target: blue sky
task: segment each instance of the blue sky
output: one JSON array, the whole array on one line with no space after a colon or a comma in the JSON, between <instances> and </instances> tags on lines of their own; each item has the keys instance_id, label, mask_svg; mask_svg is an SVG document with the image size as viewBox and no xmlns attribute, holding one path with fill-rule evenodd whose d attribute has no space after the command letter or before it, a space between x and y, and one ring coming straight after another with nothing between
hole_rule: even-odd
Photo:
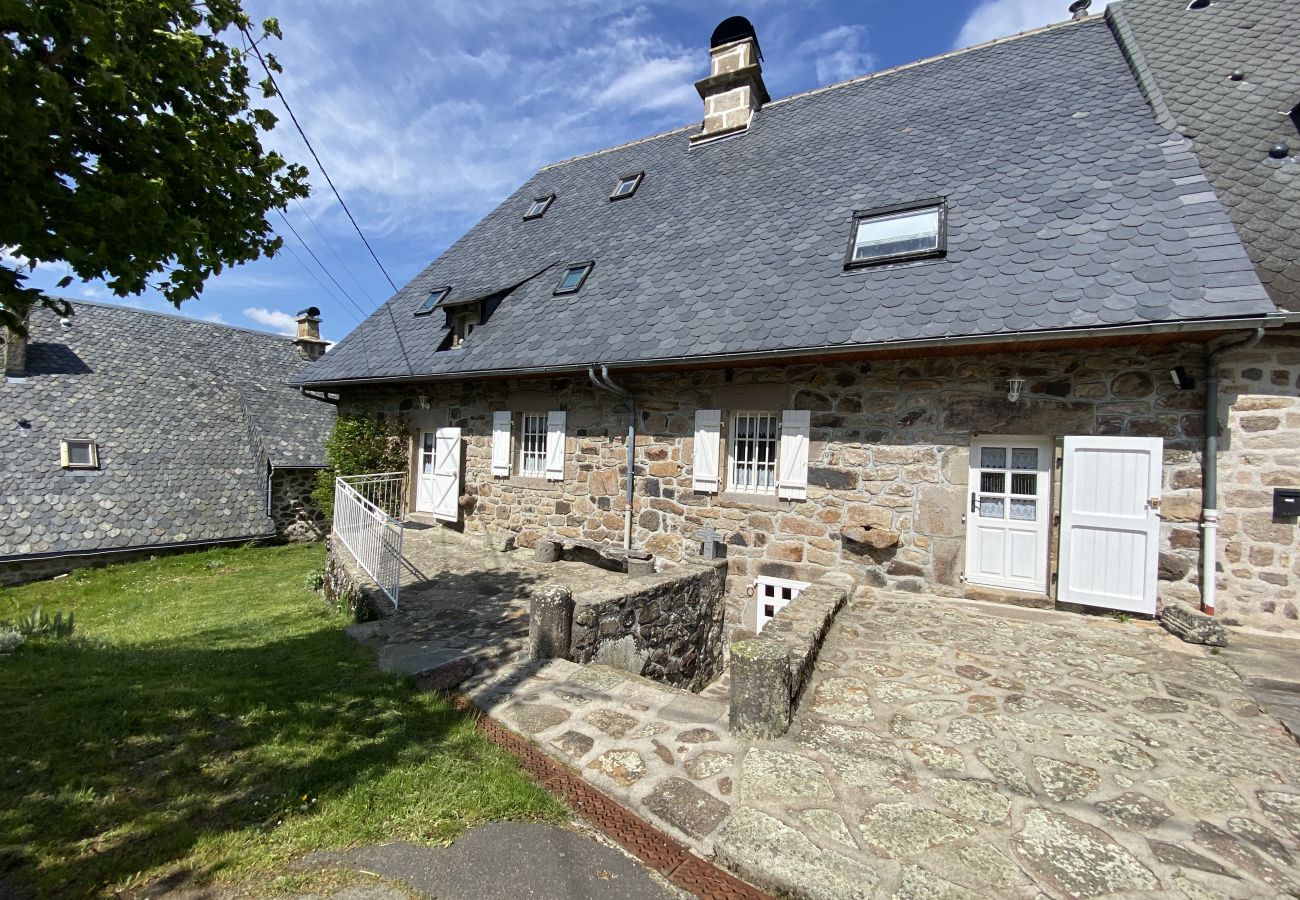
<instances>
[{"instance_id":1,"label":"blue sky","mask_svg":"<svg viewBox=\"0 0 1300 900\"><path fill-rule=\"evenodd\" d=\"M760 0L722 4L685 0L420 0L245 0L253 18L279 17L285 40L272 48L286 69L280 83L311 140L392 278L401 286L543 164L699 121L703 110L692 83L707 74L708 34L721 19L739 12L753 21L765 55L764 74L770 94L778 98L1067 18L1068 0L855 0L847 2ZM273 214L287 245L277 257L233 269L210 281L202 297L183 306L182 315L271 331L291 330L292 312L312 304L323 310L325 337L337 341L391 293L286 118L267 140L291 159L312 168L313 197L288 209L288 218L306 246ZM64 289L65 296L171 311L172 307L155 295L119 300L93 281ZM31 284L52 290L66 270L50 263L34 272Z\"/></svg>"}]
</instances>

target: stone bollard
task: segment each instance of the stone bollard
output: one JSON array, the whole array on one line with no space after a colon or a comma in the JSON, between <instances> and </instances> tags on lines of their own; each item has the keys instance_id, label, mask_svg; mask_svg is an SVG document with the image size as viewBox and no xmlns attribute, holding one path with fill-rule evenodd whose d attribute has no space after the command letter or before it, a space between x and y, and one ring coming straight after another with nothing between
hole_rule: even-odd
<instances>
[{"instance_id":1,"label":"stone bollard","mask_svg":"<svg viewBox=\"0 0 1300 900\"><path fill-rule=\"evenodd\" d=\"M653 575L655 572L655 564L653 558L640 558L629 556L627 560L627 573L629 576L636 577L647 575Z\"/></svg>"},{"instance_id":2,"label":"stone bollard","mask_svg":"<svg viewBox=\"0 0 1300 900\"><path fill-rule=\"evenodd\" d=\"M731 671L729 727L733 736L749 739L768 739L781 736L788 730L791 719L791 672L786 648L777 642L755 639L733 643L730 648L730 667Z\"/></svg>"},{"instance_id":3,"label":"stone bollard","mask_svg":"<svg viewBox=\"0 0 1300 900\"><path fill-rule=\"evenodd\" d=\"M534 659L569 658L573 615L575 605L570 590L562 585L549 585L533 592L530 603L529 640L529 655Z\"/></svg>"},{"instance_id":4,"label":"stone bollard","mask_svg":"<svg viewBox=\"0 0 1300 900\"><path fill-rule=\"evenodd\" d=\"M547 563L553 563L558 562L561 558L561 545L557 542L545 539L538 539L534 545L534 554L536 562Z\"/></svg>"}]
</instances>

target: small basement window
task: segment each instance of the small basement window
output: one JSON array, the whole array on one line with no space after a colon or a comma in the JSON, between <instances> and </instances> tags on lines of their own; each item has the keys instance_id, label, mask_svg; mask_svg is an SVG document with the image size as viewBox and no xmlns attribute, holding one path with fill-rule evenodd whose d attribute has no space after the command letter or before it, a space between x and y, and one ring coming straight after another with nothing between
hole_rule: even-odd
<instances>
[{"instance_id":1,"label":"small basement window","mask_svg":"<svg viewBox=\"0 0 1300 900\"><path fill-rule=\"evenodd\" d=\"M635 193L644 175L644 171L638 173L626 175L620 177L613 192L610 197L610 201L624 199L630 197Z\"/></svg>"},{"instance_id":2,"label":"small basement window","mask_svg":"<svg viewBox=\"0 0 1300 900\"><path fill-rule=\"evenodd\" d=\"M444 298L450 293L450 287L443 287L431 291L420 304L415 312L416 317L430 314Z\"/></svg>"},{"instance_id":3,"label":"small basement window","mask_svg":"<svg viewBox=\"0 0 1300 900\"><path fill-rule=\"evenodd\" d=\"M68 469L97 469L99 465L96 441L88 439L66 439L61 442L61 466Z\"/></svg>"},{"instance_id":4,"label":"small basement window","mask_svg":"<svg viewBox=\"0 0 1300 900\"><path fill-rule=\"evenodd\" d=\"M592 261L568 267L561 279L554 292L556 295L576 293L584 284L594 265Z\"/></svg>"},{"instance_id":5,"label":"small basement window","mask_svg":"<svg viewBox=\"0 0 1300 900\"><path fill-rule=\"evenodd\" d=\"M522 218L528 220L542 217L546 212L557 195L553 194L535 198Z\"/></svg>"},{"instance_id":6,"label":"small basement window","mask_svg":"<svg viewBox=\"0 0 1300 900\"><path fill-rule=\"evenodd\" d=\"M893 261L940 255L945 252L945 208L942 199L922 203L888 207L857 212L854 216L853 231L845 267L863 266Z\"/></svg>"}]
</instances>

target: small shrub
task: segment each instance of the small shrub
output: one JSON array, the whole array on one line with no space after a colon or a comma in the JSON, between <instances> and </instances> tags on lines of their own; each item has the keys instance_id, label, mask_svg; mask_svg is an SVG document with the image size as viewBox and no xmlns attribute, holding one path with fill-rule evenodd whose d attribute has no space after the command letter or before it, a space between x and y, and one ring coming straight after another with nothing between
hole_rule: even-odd
<instances>
[{"instance_id":1,"label":"small shrub","mask_svg":"<svg viewBox=\"0 0 1300 900\"><path fill-rule=\"evenodd\" d=\"M372 415L341 415L336 420L333 431L325 443L327 467L317 473L317 483L312 495L326 521L332 521L333 511L334 481L337 476L396 471L404 471L407 467L405 433L401 426Z\"/></svg>"},{"instance_id":2,"label":"small shrub","mask_svg":"<svg viewBox=\"0 0 1300 900\"><path fill-rule=\"evenodd\" d=\"M74 613L70 610L65 620L62 611L56 611L53 619L38 605L18 620L18 632L25 638L39 637L68 638L72 636L75 628Z\"/></svg>"},{"instance_id":3,"label":"small shrub","mask_svg":"<svg viewBox=\"0 0 1300 900\"><path fill-rule=\"evenodd\" d=\"M323 568L318 568L308 573L304 580L304 586L306 590L318 593L323 589L325 578Z\"/></svg>"},{"instance_id":4,"label":"small shrub","mask_svg":"<svg viewBox=\"0 0 1300 900\"><path fill-rule=\"evenodd\" d=\"M218 559L210 559L205 562L204 565L210 572L215 572L225 567L226 565L225 561Z\"/></svg>"},{"instance_id":5,"label":"small shrub","mask_svg":"<svg viewBox=\"0 0 1300 900\"><path fill-rule=\"evenodd\" d=\"M5 628L0 630L0 653L9 653L14 651L21 647L25 640L24 636L19 632Z\"/></svg>"}]
</instances>

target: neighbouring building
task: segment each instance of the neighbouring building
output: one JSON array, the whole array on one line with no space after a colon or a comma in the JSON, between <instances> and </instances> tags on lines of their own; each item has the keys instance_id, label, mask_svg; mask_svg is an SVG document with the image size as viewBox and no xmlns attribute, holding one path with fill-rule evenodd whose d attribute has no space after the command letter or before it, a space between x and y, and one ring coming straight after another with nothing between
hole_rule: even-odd
<instances>
[{"instance_id":1,"label":"neighbouring building","mask_svg":"<svg viewBox=\"0 0 1300 900\"><path fill-rule=\"evenodd\" d=\"M15 583L162 551L254 540L316 540L327 527L310 495L324 460L323 442L333 425L334 410L288 385L291 378L325 350L315 308L300 313L297 339L123 307L75 301L69 318L39 307L31 314L27 337L6 334L0 396L0 583Z\"/></svg>"},{"instance_id":2,"label":"neighbouring building","mask_svg":"<svg viewBox=\"0 0 1300 900\"><path fill-rule=\"evenodd\" d=\"M870 585L1040 605L1063 604L1150 614L1162 603L1201 604L1202 520L1215 514L1203 497L1208 350L1283 323L1192 145L1152 104L1114 18L1088 16L784 99L769 98L757 38L746 19L727 19L712 35L702 123L544 167L297 380L337 397L342 410L371 412L405 424L410 437L410 505L415 512L475 532L510 531L524 547L548 534L630 544L668 563L698 554L706 541L726 546L730 628L755 629L819 574L841 570ZM1276 630L1299 627L1290 601L1263 606L1226 571L1219 606L1242 622ZM1253 521L1226 489L1222 521L1229 545ZM1252 428L1251 415L1237 401L1228 425ZM1225 457L1242 447L1231 429L1222 438Z\"/></svg>"}]
</instances>

